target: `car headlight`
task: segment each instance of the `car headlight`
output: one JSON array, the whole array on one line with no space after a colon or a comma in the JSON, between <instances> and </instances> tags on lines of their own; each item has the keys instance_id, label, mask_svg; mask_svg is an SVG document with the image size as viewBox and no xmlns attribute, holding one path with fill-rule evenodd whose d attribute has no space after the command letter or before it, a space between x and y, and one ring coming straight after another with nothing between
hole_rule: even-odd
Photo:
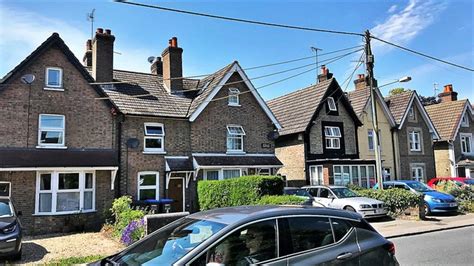
<instances>
[{"instance_id":1,"label":"car headlight","mask_svg":"<svg viewBox=\"0 0 474 266\"><path fill-rule=\"evenodd\" d=\"M372 206L367 204L361 204L360 207L362 209L367 209L372 208Z\"/></svg>"},{"instance_id":2,"label":"car headlight","mask_svg":"<svg viewBox=\"0 0 474 266\"><path fill-rule=\"evenodd\" d=\"M17 224L18 223L14 223L3 229L3 233L10 233L16 230Z\"/></svg>"},{"instance_id":3,"label":"car headlight","mask_svg":"<svg viewBox=\"0 0 474 266\"><path fill-rule=\"evenodd\" d=\"M441 203L443 201L441 199L433 198L432 199L433 202Z\"/></svg>"}]
</instances>

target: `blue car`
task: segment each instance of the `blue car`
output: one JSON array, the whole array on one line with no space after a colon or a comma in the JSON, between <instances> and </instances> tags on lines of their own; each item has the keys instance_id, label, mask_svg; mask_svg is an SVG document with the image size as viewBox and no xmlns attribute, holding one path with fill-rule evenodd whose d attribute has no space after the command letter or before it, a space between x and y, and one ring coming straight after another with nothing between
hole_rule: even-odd
<instances>
[{"instance_id":1,"label":"blue car","mask_svg":"<svg viewBox=\"0 0 474 266\"><path fill-rule=\"evenodd\" d=\"M405 189L410 191L416 194L424 194L424 205L426 214L436 213L457 212L458 208L458 204L453 196L449 194L444 193L434 190L426 185L418 181L404 180L400 180L396 181L387 181L383 183L383 189L398 188ZM374 185L374 189L378 189L378 184Z\"/></svg>"}]
</instances>

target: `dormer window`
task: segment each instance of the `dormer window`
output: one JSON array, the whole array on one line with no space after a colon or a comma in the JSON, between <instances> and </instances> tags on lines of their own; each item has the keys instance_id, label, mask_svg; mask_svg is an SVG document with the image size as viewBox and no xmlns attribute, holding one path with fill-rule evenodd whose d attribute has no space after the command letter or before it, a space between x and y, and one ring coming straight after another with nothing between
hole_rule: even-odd
<instances>
[{"instance_id":1,"label":"dormer window","mask_svg":"<svg viewBox=\"0 0 474 266\"><path fill-rule=\"evenodd\" d=\"M466 113L462 118L461 126L464 127L469 127L469 123L468 114Z\"/></svg>"},{"instance_id":2,"label":"dormer window","mask_svg":"<svg viewBox=\"0 0 474 266\"><path fill-rule=\"evenodd\" d=\"M163 124L157 123L145 123L144 128L145 126L144 147L144 152L155 153L163 153L164 151L164 137L165 135L164 128Z\"/></svg>"},{"instance_id":3,"label":"dormer window","mask_svg":"<svg viewBox=\"0 0 474 266\"><path fill-rule=\"evenodd\" d=\"M325 134L325 145L327 149L340 149L340 138L342 137L341 135L340 128L338 127L334 127L326 126L324 130Z\"/></svg>"},{"instance_id":4,"label":"dormer window","mask_svg":"<svg viewBox=\"0 0 474 266\"><path fill-rule=\"evenodd\" d=\"M45 88L45 89L62 90L62 69L54 67L49 67L47 68L46 69Z\"/></svg>"},{"instance_id":5,"label":"dormer window","mask_svg":"<svg viewBox=\"0 0 474 266\"><path fill-rule=\"evenodd\" d=\"M240 92L239 89L235 88L229 88L228 105L231 106L240 106L239 97Z\"/></svg>"},{"instance_id":6,"label":"dormer window","mask_svg":"<svg viewBox=\"0 0 474 266\"><path fill-rule=\"evenodd\" d=\"M245 135L245 131L243 130L242 126L238 125L228 125L227 128L227 152L243 152L243 136Z\"/></svg>"},{"instance_id":7,"label":"dormer window","mask_svg":"<svg viewBox=\"0 0 474 266\"><path fill-rule=\"evenodd\" d=\"M337 111L337 108L333 97L328 97L327 100L328 106L330 111Z\"/></svg>"}]
</instances>

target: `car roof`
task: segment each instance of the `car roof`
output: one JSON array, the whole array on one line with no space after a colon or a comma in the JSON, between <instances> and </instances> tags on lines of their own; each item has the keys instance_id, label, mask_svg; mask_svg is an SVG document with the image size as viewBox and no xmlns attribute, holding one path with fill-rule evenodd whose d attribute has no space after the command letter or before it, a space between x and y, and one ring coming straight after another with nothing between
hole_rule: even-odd
<instances>
[{"instance_id":1,"label":"car roof","mask_svg":"<svg viewBox=\"0 0 474 266\"><path fill-rule=\"evenodd\" d=\"M352 212L327 208L296 205L263 205L258 206L242 206L222 208L195 213L188 216L188 218L203 220L207 220L228 225L245 223L250 221L279 216L298 215L315 215L332 216L349 219L360 220L360 215Z\"/></svg>"},{"instance_id":2,"label":"car roof","mask_svg":"<svg viewBox=\"0 0 474 266\"><path fill-rule=\"evenodd\" d=\"M412 183L416 183L420 181L408 180L397 180L395 181L385 181L383 182L384 184L389 183L387 184L394 183L392 184L399 183L406 183L404 184Z\"/></svg>"},{"instance_id":3,"label":"car roof","mask_svg":"<svg viewBox=\"0 0 474 266\"><path fill-rule=\"evenodd\" d=\"M330 186L322 185L312 185L308 186L301 187L303 188L328 188L332 189L337 188L347 188L346 186L334 185L328 185Z\"/></svg>"}]
</instances>

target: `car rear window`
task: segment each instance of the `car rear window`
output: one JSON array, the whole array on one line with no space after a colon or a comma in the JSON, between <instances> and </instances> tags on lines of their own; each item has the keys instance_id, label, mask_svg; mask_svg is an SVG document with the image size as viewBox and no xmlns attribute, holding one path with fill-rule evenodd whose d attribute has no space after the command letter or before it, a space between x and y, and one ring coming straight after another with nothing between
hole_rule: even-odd
<instances>
[{"instance_id":1,"label":"car rear window","mask_svg":"<svg viewBox=\"0 0 474 266\"><path fill-rule=\"evenodd\" d=\"M278 228L281 230L289 230L282 235L287 234L289 243L287 250L282 251L284 255L317 248L334 243L334 239L329 221L329 218L317 217L296 217L292 218L286 218L288 228Z\"/></svg>"},{"instance_id":2,"label":"car rear window","mask_svg":"<svg viewBox=\"0 0 474 266\"><path fill-rule=\"evenodd\" d=\"M334 233L335 240L336 242L342 239L348 232L352 227L351 223L348 221L340 219L331 218L331 222Z\"/></svg>"}]
</instances>

